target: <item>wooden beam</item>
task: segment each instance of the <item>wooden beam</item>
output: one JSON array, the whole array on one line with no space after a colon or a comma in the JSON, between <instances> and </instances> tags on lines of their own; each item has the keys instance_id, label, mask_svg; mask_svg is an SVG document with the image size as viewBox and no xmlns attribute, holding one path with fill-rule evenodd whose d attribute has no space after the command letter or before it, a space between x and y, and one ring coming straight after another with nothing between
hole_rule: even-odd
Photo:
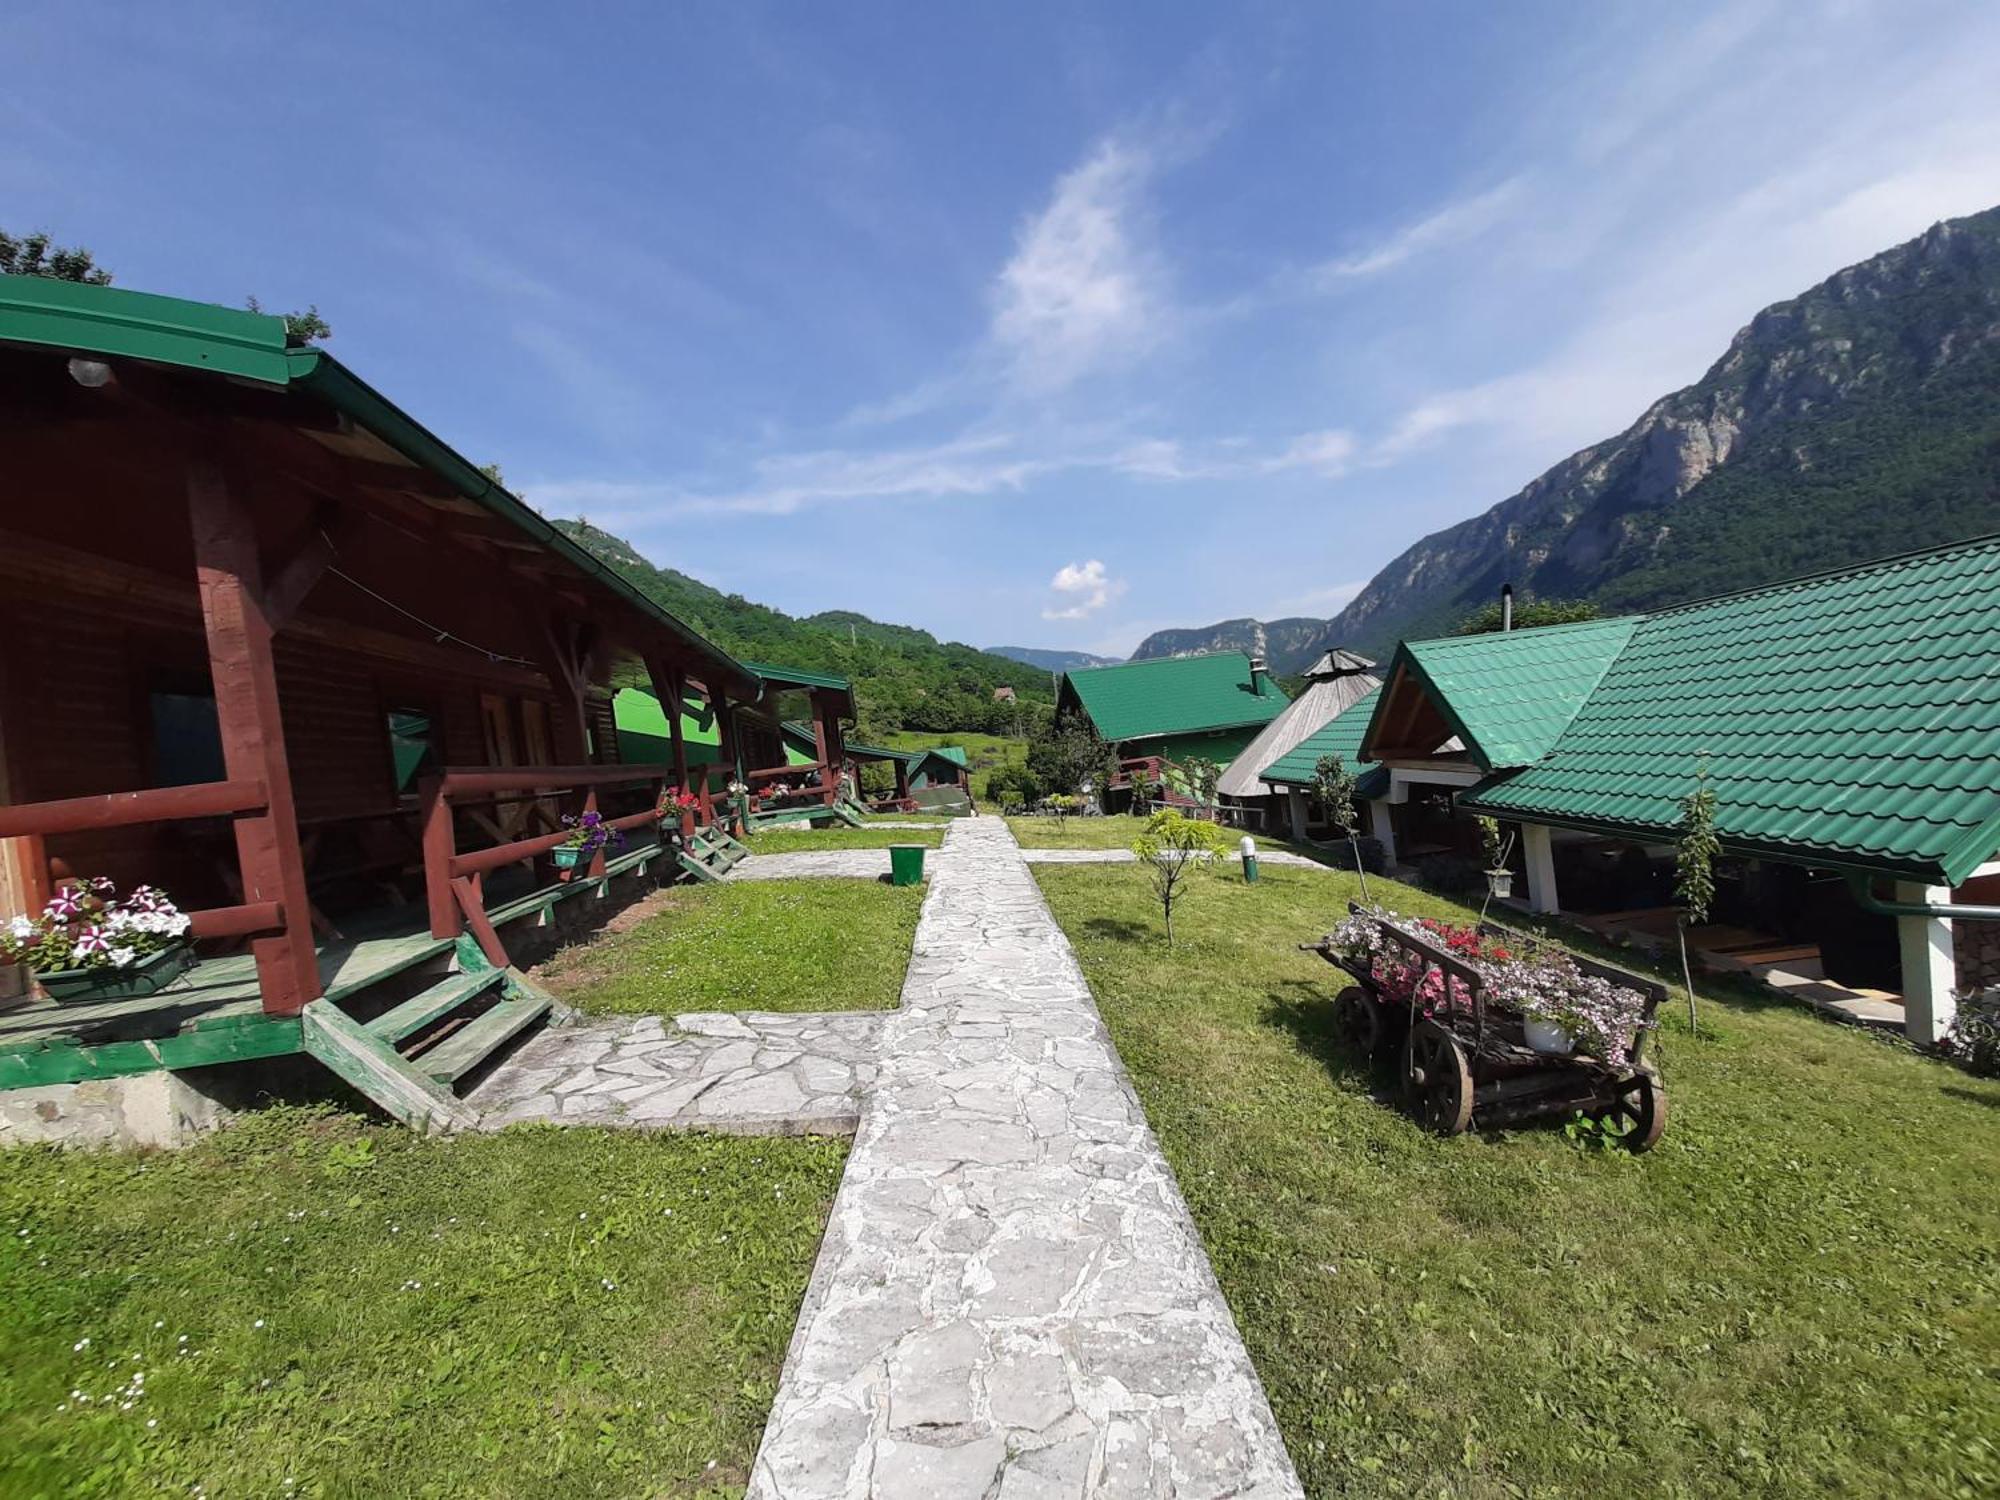
<instances>
[{"instance_id":1,"label":"wooden beam","mask_svg":"<svg viewBox=\"0 0 2000 1500\"><path fill-rule=\"evenodd\" d=\"M237 816L234 826L246 905L277 903L285 914L283 931L251 940L264 1010L273 1015L296 1015L321 993L272 649L272 627L265 616L254 510L212 462L198 461L189 466L187 489L199 589L226 774L231 782L262 782L266 798L263 810Z\"/></svg>"}]
</instances>

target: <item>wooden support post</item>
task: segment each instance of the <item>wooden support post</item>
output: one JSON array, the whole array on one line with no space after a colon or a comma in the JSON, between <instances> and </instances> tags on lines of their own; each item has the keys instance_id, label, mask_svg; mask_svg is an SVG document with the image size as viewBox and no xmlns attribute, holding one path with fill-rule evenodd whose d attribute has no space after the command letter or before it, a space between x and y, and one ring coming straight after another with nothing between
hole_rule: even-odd
<instances>
[{"instance_id":1,"label":"wooden support post","mask_svg":"<svg viewBox=\"0 0 2000 1500\"><path fill-rule=\"evenodd\" d=\"M815 689L809 694L812 707L815 749L821 786L821 798L826 805L832 806L837 799L836 770L832 757L838 731L832 713L821 690Z\"/></svg>"},{"instance_id":2,"label":"wooden support post","mask_svg":"<svg viewBox=\"0 0 2000 1500\"><path fill-rule=\"evenodd\" d=\"M225 770L231 781L262 781L267 797L263 811L236 817L234 826L245 904L278 903L283 913L283 931L251 940L264 1011L277 1015L295 1015L322 993L276 681L270 624L263 613L258 543L253 509L211 462L198 461L188 470L187 491L197 572Z\"/></svg>"},{"instance_id":3,"label":"wooden support post","mask_svg":"<svg viewBox=\"0 0 2000 1500\"><path fill-rule=\"evenodd\" d=\"M47 853L43 836L29 835L23 837L0 839L0 919L19 914L40 914L52 895ZM10 765L7 728L18 721L4 673L4 664L0 664L0 719L0 803L19 803L21 788Z\"/></svg>"},{"instance_id":4,"label":"wooden support post","mask_svg":"<svg viewBox=\"0 0 2000 1500\"><path fill-rule=\"evenodd\" d=\"M422 847L427 906L432 937L440 939L455 938L461 929L461 919L452 893L450 868L456 853L452 810L439 777L428 777L421 782L419 793L423 810Z\"/></svg>"},{"instance_id":5,"label":"wooden support post","mask_svg":"<svg viewBox=\"0 0 2000 1500\"><path fill-rule=\"evenodd\" d=\"M647 655L645 662L655 695L660 702L668 724L677 789L684 794L691 791L684 731L682 720L686 693L686 680L683 674L668 667L657 656ZM683 810L678 816L680 830L684 837L692 833L692 814Z\"/></svg>"},{"instance_id":6,"label":"wooden support post","mask_svg":"<svg viewBox=\"0 0 2000 1500\"><path fill-rule=\"evenodd\" d=\"M485 909L481 884L472 877L456 877L451 882L451 889L464 917L465 923L489 964L494 968L505 969L512 967L511 959Z\"/></svg>"},{"instance_id":7,"label":"wooden support post","mask_svg":"<svg viewBox=\"0 0 2000 1500\"><path fill-rule=\"evenodd\" d=\"M894 767L896 795L899 801L908 799L910 795L909 774L909 763L905 760L899 759L893 762Z\"/></svg>"},{"instance_id":8,"label":"wooden support post","mask_svg":"<svg viewBox=\"0 0 2000 1500\"><path fill-rule=\"evenodd\" d=\"M589 652L583 642L583 630L569 623L545 616L543 624L545 670L553 688L562 696L565 711L553 731L555 759L559 764L580 765L589 762L587 734L585 728L585 693L588 683Z\"/></svg>"}]
</instances>

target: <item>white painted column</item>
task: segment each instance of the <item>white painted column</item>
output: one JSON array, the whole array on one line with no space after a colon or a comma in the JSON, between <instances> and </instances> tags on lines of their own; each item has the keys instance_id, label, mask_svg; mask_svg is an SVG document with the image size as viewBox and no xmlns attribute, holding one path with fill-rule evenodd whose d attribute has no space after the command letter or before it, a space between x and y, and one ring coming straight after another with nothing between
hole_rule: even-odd
<instances>
[{"instance_id":1,"label":"white painted column","mask_svg":"<svg viewBox=\"0 0 2000 1500\"><path fill-rule=\"evenodd\" d=\"M1906 1034L1912 1041L1926 1045L1938 1041L1950 1027L1955 1013L1956 965L1952 922L1946 919L1907 916L1897 918L1900 947ZM1898 902L1943 905L1950 901L1951 889L1897 881L1894 896Z\"/></svg>"},{"instance_id":2,"label":"white painted column","mask_svg":"<svg viewBox=\"0 0 2000 1500\"><path fill-rule=\"evenodd\" d=\"M1297 787L1290 787L1285 794L1289 811L1291 835L1294 839L1302 842L1307 839L1307 801L1305 793Z\"/></svg>"},{"instance_id":3,"label":"white painted column","mask_svg":"<svg viewBox=\"0 0 2000 1500\"><path fill-rule=\"evenodd\" d=\"M1547 825L1521 824L1522 844L1526 864L1530 911L1542 914L1556 914L1560 912L1559 900L1552 854L1551 831Z\"/></svg>"},{"instance_id":4,"label":"white painted column","mask_svg":"<svg viewBox=\"0 0 2000 1500\"><path fill-rule=\"evenodd\" d=\"M1387 799L1371 799L1366 804L1368 810L1370 834L1382 845L1386 866L1394 867L1398 859L1390 805Z\"/></svg>"}]
</instances>

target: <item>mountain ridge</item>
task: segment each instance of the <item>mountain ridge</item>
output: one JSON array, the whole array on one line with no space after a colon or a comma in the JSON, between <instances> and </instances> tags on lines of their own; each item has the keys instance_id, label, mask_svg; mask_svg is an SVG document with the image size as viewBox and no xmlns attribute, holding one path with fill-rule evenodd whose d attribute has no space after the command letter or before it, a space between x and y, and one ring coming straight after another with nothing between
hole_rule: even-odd
<instances>
[{"instance_id":1,"label":"mountain ridge","mask_svg":"<svg viewBox=\"0 0 2000 1500\"><path fill-rule=\"evenodd\" d=\"M987 654L1001 657L1043 671L1061 672L1076 669L1119 664L1126 658L1098 655L1080 651L1010 646L992 646L984 648Z\"/></svg>"}]
</instances>

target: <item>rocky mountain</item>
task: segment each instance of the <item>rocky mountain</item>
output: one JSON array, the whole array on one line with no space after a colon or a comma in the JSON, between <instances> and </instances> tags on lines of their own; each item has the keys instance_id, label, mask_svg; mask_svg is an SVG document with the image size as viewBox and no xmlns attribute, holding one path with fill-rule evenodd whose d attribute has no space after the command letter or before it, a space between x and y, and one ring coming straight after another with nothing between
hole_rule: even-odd
<instances>
[{"instance_id":1,"label":"rocky mountain","mask_svg":"<svg viewBox=\"0 0 2000 1500\"><path fill-rule=\"evenodd\" d=\"M1503 581L1535 597L1590 598L1608 611L1654 607L2000 529L2000 207L1942 224L1755 316L1701 380L1658 401L1620 435L1573 455L1485 513L1422 539L1383 569L1329 625L1332 639L1380 657L1400 638L1437 633L1494 598Z\"/></svg>"},{"instance_id":2,"label":"rocky mountain","mask_svg":"<svg viewBox=\"0 0 2000 1500\"><path fill-rule=\"evenodd\" d=\"M1008 646L985 647L988 654L1005 658L1047 672L1061 672L1074 669L1119 664L1123 658L1100 656L1078 651Z\"/></svg>"},{"instance_id":3,"label":"rocky mountain","mask_svg":"<svg viewBox=\"0 0 2000 1500\"><path fill-rule=\"evenodd\" d=\"M992 701L995 687L1011 685L1022 700L1052 703L1053 694L1046 677L1022 671L1019 664L958 643L941 641L922 629L879 622L858 613L837 611L801 618L720 591L684 573L652 564L625 540L582 521L557 520L551 523L594 553L653 600L739 658L846 675L854 681L865 734L891 730L1013 732L1020 718L1016 708Z\"/></svg>"},{"instance_id":4,"label":"rocky mountain","mask_svg":"<svg viewBox=\"0 0 2000 1500\"><path fill-rule=\"evenodd\" d=\"M1284 676L1302 672L1319 654L1328 639L1330 621L1308 617L1291 617L1266 622L1250 618L1227 620L1204 628L1159 630L1145 638L1134 653L1132 660L1193 655L1222 650L1239 650L1251 656L1264 656L1274 674Z\"/></svg>"}]
</instances>

